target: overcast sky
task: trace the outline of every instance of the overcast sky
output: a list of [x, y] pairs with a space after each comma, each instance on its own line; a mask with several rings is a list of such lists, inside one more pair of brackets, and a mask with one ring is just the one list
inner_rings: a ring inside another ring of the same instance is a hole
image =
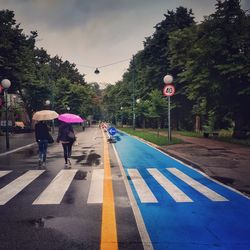
[[[26, 34], [33, 30], [38, 30], [37, 47], [43, 47], [52, 56], [57, 55], [63, 59], [76, 64], [79, 71], [84, 74], [87, 82], [106, 82], [113, 83], [121, 79], [129, 64], [129, 60], [137, 51], [142, 49], [144, 38], [153, 34], [155, 25], [164, 19], [164, 14], [169, 10], [174, 10], [181, 5], [191, 10], [192, 9], [197, 22], [203, 20], [203, 17], [209, 15], [215, 11], [215, 6], [216, 0], [0, 0], [0, 5], [1, 9], [9, 9], [15, 11], [15, 19], [20, 23]], [[94, 74], [94, 67], [97, 67], [114, 63], [122, 60], [126, 60], [124, 62], [101, 68], [98, 75]], [[250, 9], [250, 0], [241, 0], [242, 9]], [[93, 68], [84, 67], [80, 65], [85, 65]]]

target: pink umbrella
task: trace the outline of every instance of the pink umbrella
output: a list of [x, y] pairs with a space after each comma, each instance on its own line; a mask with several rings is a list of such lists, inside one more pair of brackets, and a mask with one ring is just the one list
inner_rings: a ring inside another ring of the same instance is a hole
[[62, 114], [58, 116], [58, 120], [68, 123], [80, 123], [84, 121], [85, 120], [80, 117], [80, 116], [73, 114], [69, 113], [66, 113]]

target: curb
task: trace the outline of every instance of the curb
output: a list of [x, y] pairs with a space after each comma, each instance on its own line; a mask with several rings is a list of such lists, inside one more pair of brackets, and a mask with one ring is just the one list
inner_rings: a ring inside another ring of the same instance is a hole
[[121, 131], [122, 132], [137, 139], [138, 140], [139, 140], [159, 150], [169, 155], [174, 158], [175, 158], [192, 167], [197, 169], [202, 172], [205, 173], [205, 172], [199, 164], [195, 163], [192, 161], [186, 158], [173, 153], [163, 149], [163, 148], [153, 143], [147, 141], [139, 137], [132, 135], [125, 133], [127, 132]]
[[165, 153], [173, 157], [173, 158], [177, 158], [176, 159], [181, 161], [186, 164], [201, 171], [205, 173], [205, 172], [199, 164], [195, 163], [192, 161], [186, 158], [181, 156], [168, 151], [158, 146], [156, 146], [156, 148]]

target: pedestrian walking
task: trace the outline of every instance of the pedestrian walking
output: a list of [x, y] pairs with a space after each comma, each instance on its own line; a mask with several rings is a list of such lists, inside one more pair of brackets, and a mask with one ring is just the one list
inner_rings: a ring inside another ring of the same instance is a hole
[[35, 126], [35, 134], [36, 142], [38, 143], [39, 153], [39, 166], [43, 165], [44, 167], [46, 166], [46, 162], [47, 152], [48, 143], [52, 138], [49, 132], [49, 129], [45, 121], [39, 121]]
[[65, 167], [68, 167], [68, 165], [71, 165], [70, 157], [71, 157], [72, 150], [72, 146], [74, 142], [76, 139], [72, 125], [70, 123], [62, 122], [59, 127], [57, 141], [58, 143], [61, 142], [63, 149], [64, 156], [65, 162]]

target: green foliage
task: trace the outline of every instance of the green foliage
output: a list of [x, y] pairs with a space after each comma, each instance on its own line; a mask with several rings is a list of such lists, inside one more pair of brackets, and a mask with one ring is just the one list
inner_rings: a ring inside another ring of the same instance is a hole
[[46, 100], [50, 100], [52, 108], [60, 112], [65, 112], [67, 106], [71, 108], [71, 111], [86, 116], [94, 113], [98, 114], [98, 105], [100, 105], [100, 100], [97, 98], [98, 94], [97, 87], [89, 86], [86, 83], [83, 75], [79, 73], [75, 65], [66, 60], [64, 62], [59, 56], [51, 57], [44, 48], [39, 49], [35, 47], [35, 40], [38, 35], [37, 32], [32, 31], [29, 36], [25, 35], [19, 25], [16, 25], [16, 21], [14, 18], [14, 12], [9, 10], [2, 10], [0, 13], [0, 79], [8, 78], [12, 83], [11, 87], [9, 91], [13, 93], [18, 92], [31, 119], [32, 112], [46, 108], [44, 105]]
[[[228, 128], [234, 127], [233, 137], [238, 138], [246, 138], [250, 127], [250, 114], [249, 110], [250, 100], [250, 12], [244, 12], [240, 6], [240, 0], [217, 0], [215, 12], [198, 24], [195, 23], [192, 11], [182, 7], [167, 12], [164, 16], [164, 20], [155, 25], [155, 32], [150, 36], [145, 38], [143, 50], [137, 52], [132, 58], [128, 69], [123, 76], [122, 80], [113, 85], [109, 85], [105, 90], [101, 91], [96, 84], [87, 84], [84, 79], [84, 75], [81, 75], [73, 64], [68, 61], [64, 61], [58, 56], [51, 58], [44, 49], [35, 49], [36, 32], [32, 32], [29, 36], [25, 35], [19, 25], [16, 25], [13, 11], [0, 11], [0, 78], [10, 78], [12, 83], [11, 92], [18, 90], [30, 115], [36, 110], [41, 109], [46, 99], [50, 99], [53, 103], [54, 108], [61, 112], [65, 110], [66, 105], [70, 107], [72, 112], [77, 112], [83, 115], [95, 114], [103, 119], [111, 121], [115, 123], [119, 120], [123, 120], [123, 124], [131, 124], [135, 113], [137, 127], [161, 127], [167, 125], [166, 112], [166, 100], [162, 97], [161, 92], [164, 86], [163, 77], [167, 74], [173, 74], [176, 93], [171, 99], [171, 123], [173, 128], [190, 130], [194, 129], [195, 117], [201, 117], [201, 126], [208, 126], [213, 129]], [[139, 104], [135, 101], [140, 98]]]
[[[133, 98], [135, 100], [140, 99], [140, 103], [135, 103], [135, 113], [137, 121], [137, 125], [141, 127], [150, 126], [156, 126], [155, 123], [159, 126], [166, 124], [166, 106], [167, 102], [163, 98], [161, 92], [164, 85], [163, 82], [163, 78], [167, 72], [171, 74], [169, 59], [169, 50], [168, 46], [169, 42], [169, 36], [172, 31], [186, 28], [194, 23], [192, 11], [180, 6], [174, 13], [174, 11], [168, 11], [164, 20], [156, 25], [154, 34], [146, 39], [144, 43], [144, 49], [136, 53], [130, 63], [130, 65], [127, 71], [123, 76], [122, 81], [117, 82], [115, 86], [111, 88], [109, 87], [105, 90], [104, 101], [105, 110], [107, 115], [107, 119], [111, 119], [116, 114], [122, 115], [124, 123], [132, 124], [132, 118]], [[172, 108], [177, 109], [177, 105], [173, 103]], [[120, 107], [123, 107], [122, 112], [120, 111]]]
[[200, 132], [186, 131], [177, 131], [173, 132], [184, 136], [191, 137], [203, 137], [203, 134]]
[[204, 20], [201, 24], [179, 31], [172, 33], [170, 37], [171, 63], [171, 67], [175, 69], [177, 67], [183, 70], [177, 74], [177, 81], [185, 85], [186, 97], [193, 102], [193, 112], [201, 107], [199, 99], [201, 98], [206, 101], [206, 106], [203, 110], [203, 116], [205, 110], [204, 125], [210, 126], [211, 119], [213, 119], [213, 127], [224, 127], [230, 119], [235, 121], [235, 131], [242, 130], [249, 130], [250, 118], [248, 109], [250, 97], [249, 94], [249, 68], [247, 69], [246, 64], [249, 64], [249, 42], [250, 38], [249, 25], [249, 17], [240, 9], [239, 0], [230, 0], [222, 2], [218, 1], [216, 7], [216, 12]]
[[136, 136], [154, 144], [158, 145], [159, 146], [174, 144], [180, 143], [183, 141], [181, 140], [176, 138], [172, 138], [172, 140], [169, 144], [167, 137], [165, 136], [158, 135], [154, 133], [150, 132], [147, 130], [134, 130], [131, 128], [119, 128], [119, 130], [123, 131], [131, 135]]
[[[141, 127], [154, 126], [155, 122], [167, 125], [165, 107], [157, 102], [163, 101], [160, 95], [152, 94], [163, 89], [163, 77], [168, 73], [173, 74], [176, 93], [171, 99], [171, 118], [173, 128], [193, 130], [195, 126], [195, 119], [198, 115], [201, 119], [201, 126], [208, 126], [212, 129], [229, 128], [234, 124], [234, 137], [244, 137], [250, 129], [250, 115], [249, 111], [250, 99], [249, 85], [250, 81], [250, 70], [248, 66], [250, 62], [250, 16], [240, 8], [240, 0], [227, 0], [225, 1], [217, 1], [215, 13], [207, 17], [199, 24], [194, 24], [192, 12], [181, 6], [174, 11], [168, 11], [163, 21], [155, 25], [155, 32], [144, 40], [144, 49], [135, 54], [131, 61], [128, 71], [123, 75], [123, 79], [108, 91], [110, 97], [106, 104], [106, 108], [115, 116], [119, 114], [125, 116], [124, 122], [131, 124], [132, 120], [132, 107], [133, 99], [140, 98], [141, 102], [135, 106], [137, 125]], [[119, 110], [123, 105], [123, 112]]]

